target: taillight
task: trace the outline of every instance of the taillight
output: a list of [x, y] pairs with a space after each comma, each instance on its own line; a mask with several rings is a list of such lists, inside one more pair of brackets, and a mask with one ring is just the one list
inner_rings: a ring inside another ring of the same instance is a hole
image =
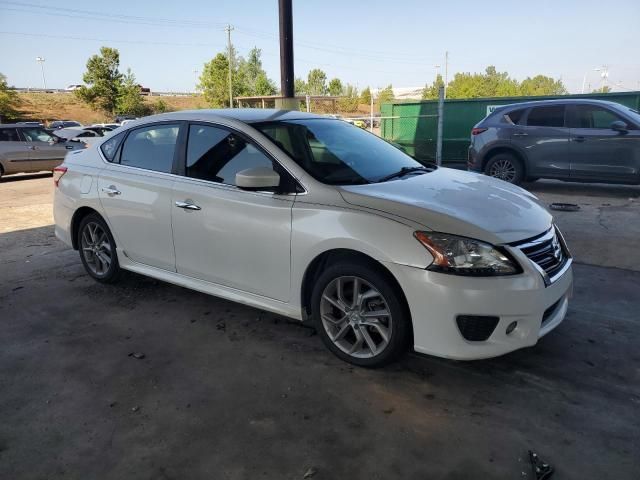
[[67, 167], [61, 166], [59, 166], [54, 168], [53, 173], [54, 186], [58, 187], [60, 179], [62, 178], [67, 171]]
[[471, 135], [473, 135], [474, 136], [484, 132], [488, 129], [486, 128], [473, 128], [471, 131]]

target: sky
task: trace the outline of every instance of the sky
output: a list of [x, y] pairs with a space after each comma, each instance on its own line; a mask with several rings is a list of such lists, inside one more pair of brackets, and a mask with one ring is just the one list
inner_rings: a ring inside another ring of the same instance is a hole
[[[640, 90], [640, 27], [640, 1], [542, 0], [528, 2], [447, 0], [443, 2], [410, 0], [380, 1], [293, 0], [295, 76], [305, 78], [310, 68], [322, 68], [329, 78], [337, 77], [359, 87], [417, 87], [433, 81], [438, 70], [444, 74], [445, 51], [449, 51], [449, 79], [457, 72], [482, 72], [489, 64], [519, 80], [540, 73], [561, 79], [572, 94], [581, 92], [584, 77], [587, 87], [598, 88], [602, 80], [596, 68], [608, 66], [608, 84], [616, 91]], [[225, 24], [233, 25], [232, 42], [241, 56], [255, 46], [263, 50], [263, 66], [279, 86], [278, 0], [211, 0], [153, 1], [110, 0], [106, 2], [0, 0], [0, 70], [15, 87], [42, 87], [41, 68], [35, 57], [43, 57], [47, 88], [59, 88], [81, 83], [87, 59], [105, 45], [119, 49], [122, 72], [130, 67], [141, 84], [155, 91], [192, 91], [204, 63], [226, 48]]]

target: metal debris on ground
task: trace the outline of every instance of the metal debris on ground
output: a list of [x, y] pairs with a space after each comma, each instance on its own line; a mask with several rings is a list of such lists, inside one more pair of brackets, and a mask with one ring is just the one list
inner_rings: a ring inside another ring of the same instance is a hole
[[141, 352], [130, 352], [128, 356], [138, 359], [143, 359], [145, 358], [145, 354]]
[[549, 479], [552, 475], [554, 471], [553, 467], [545, 462], [533, 451], [529, 450], [529, 456], [535, 478], [537, 480], [545, 480]]
[[314, 467], [310, 467], [305, 474], [304, 473], [303, 479], [307, 479], [312, 477], [319, 471]]
[[580, 210], [580, 206], [576, 204], [570, 203], [553, 203], [549, 205], [552, 210], [563, 211], [567, 211], [571, 212]]

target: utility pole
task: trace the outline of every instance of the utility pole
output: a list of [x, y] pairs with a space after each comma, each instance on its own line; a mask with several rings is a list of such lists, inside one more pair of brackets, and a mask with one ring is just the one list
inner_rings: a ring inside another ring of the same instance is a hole
[[279, 23], [280, 45], [280, 62], [281, 84], [282, 99], [278, 101], [278, 108], [293, 110], [298, 110], [298, 105], [295, 98], [294, 83], [294, 67], [293, 34], [292, 0], [279, 0]]
[[437, 127], [436, 154], [436, 164], [441, 167], [442, 163], [442, 152], [443, 130], [443, 120], [445, 92], [446, 84], [443, 86], [439, 86], [438, 95], [438, 104]]
[[227, 33], [228, 49], [228, 72], [229, 94], [230, 108], [233, 108], [233, 93], [232, 76], [233, 62], [232, 51], [231, 36], [231, 32], [234, 28], [229, 24], [225, 28], [225, 32]]
[[448, 80], [448, 62], [449, 54], [447, 50], [445, 53], [445, 68], [444, 87], [444, 99], [446, 99], [446, 95]]
[[41, 69], [43, 83], [43, 87], [45, 91], [47, 89], [46, 84], [45, 74], [44, 70], [44, 66], [45, 58], [43, 57], [38, 56], [37, 58], [36, 56], [36, 62], [40, 63]]

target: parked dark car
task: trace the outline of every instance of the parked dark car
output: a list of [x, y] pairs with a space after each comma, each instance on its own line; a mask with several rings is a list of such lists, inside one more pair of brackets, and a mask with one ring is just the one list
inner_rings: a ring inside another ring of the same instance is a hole
[[515, 184], [545, 178], [573, 181], [633, 184], [640, 184], [640, 113], [617, 103], [597, 100], [548, 100], [507, 105], [496, 109], [472, 128], [467, 169], [487, 174]]
[[52, 130], [60, 129], [64, 128], [73, 127], [80, 127], [82, 126], [79, 122], [70, 120], [61, 120], [57, 121], [54, 121], [49, 124], [48, 128]]

